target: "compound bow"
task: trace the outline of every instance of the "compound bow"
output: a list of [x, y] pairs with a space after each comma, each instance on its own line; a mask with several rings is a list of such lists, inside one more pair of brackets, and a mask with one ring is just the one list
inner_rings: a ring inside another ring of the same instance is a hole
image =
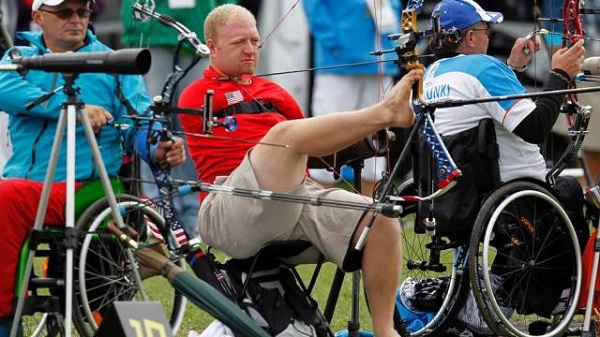
[[[551, 169], [546, 176], [547, 182], [553, 185], [556, 179], [568, 164], [574, 161], [578, 155], [585, 137], [592, 112], [591, 106], [583, 106], [579, 103], [578, 98], [576, 93], [566, 94], [563, 105], [561, 108], [562, 112], [567, 114], [569, 143], [566, 150], [561, 157]], [[563, 5], [563, 10], [562, 47], [567, 47], [584, 38], [583, 22], [580, 16], [582, 9], [581, 4], [579, 0], [564, 0]], [[575, 80], [571, 80], [567, 89], [572, 89], [576, 88]]]

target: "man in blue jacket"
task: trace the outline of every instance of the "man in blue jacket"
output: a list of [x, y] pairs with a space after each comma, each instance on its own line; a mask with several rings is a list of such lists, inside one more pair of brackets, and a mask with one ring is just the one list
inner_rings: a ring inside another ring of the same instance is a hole
[[[66, 95], [60, 88], [64, 83], [63, 77], [57, 73], [31, 70], [23, 74], [15, 72], [0, 72], [0, 110], [6, 111], [10, 115], [9, 129], [13, 145], [13, 152], [5, 167], [0, 185], [0, 216], [3, 220], [0, 225], [0, 266], [0, 325], [0, 336], [7, 335], [12, 322], [15, 276], [19, 250], [33, 225], [61, 109], [61, 104], [66, 101]], [[88, 116], [95, 133], [108, 174], [112, 176], [118, 175], [124, 150], [135, 148], [141, 152], [145, 160], [180, 165], [185, 159], [183, 140], [165, 141], [146, 149], [146, 128], [133, 127], [133, 122], [123, 116], [133, 113], [144, 116], [151, 102], [146, 94], [142, 76], [89, 73], [81, 73], [76, 79], [75, 86], [79, 88], [78, 97], [86, 105], [78, 112]], [[89, 0], [34, 0], [32, 7], [32, 20], [43, 29], [41, 33], [20, 32], [18, 36], [29, 41], [30, 46], [17, 48], [23, 58], [54, 53], [77, 52], [107, 52], [112, 50], [103, 44], [87, 29], [91, 13]], [[44, 221], [46, 225], [64, 226], [65, 220], [64, 209], [66, 201], [66, 140], [61, 147]], [[98, 170], [94, 165], [91, 151], [81, 123], [78, 123], [76, 133], [76, 159], [75, 178], [77, 187], [90, 180], [98, 178]], [[48, 100], [29, 109], [28, 104], [55, 90]], [[123, 130], [105, 125], [111, 120], [131, 126]], [[11, 63], [7, 53], [1, 63]]]

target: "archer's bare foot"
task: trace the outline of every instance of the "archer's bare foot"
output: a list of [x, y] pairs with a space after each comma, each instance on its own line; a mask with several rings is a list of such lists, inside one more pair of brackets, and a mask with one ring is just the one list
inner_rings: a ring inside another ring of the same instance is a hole
[[419, 80], [420, 80], [423, 73], [422, 70], [414, 69], [405, 75], [390, 91], [382, 102], [381, 104], [385, 114], [387, 114], [390, 121], [389, 126], [405, 128], [411, 126], [414, 121], [414, 114], [409, 104], [411, 91], [414, 83]]

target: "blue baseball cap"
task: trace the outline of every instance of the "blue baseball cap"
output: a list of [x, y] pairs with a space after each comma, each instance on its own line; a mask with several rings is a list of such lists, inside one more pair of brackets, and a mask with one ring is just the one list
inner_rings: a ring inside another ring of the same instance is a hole
[[479, 22], [494, 23], [499, 23], [503, 21], [503, 14], [499, 12], [485, 11], [479, 4], [472, 0], [443, 0], [437, 4], [432, 12], [432, 21], [435, 16], [439, 15], [441, 25], [443, 30], [447, 31], [458, 30], [462, 30], [473, 26]]

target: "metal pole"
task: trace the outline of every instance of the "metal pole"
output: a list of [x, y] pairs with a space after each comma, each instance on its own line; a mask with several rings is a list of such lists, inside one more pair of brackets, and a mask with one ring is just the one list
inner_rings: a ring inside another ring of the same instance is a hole
[[[66, 124], [66, 109], [62, 108], [58, 122], [47, 170], [34, 224], [33, 230], [41, 230], [43, 227], [43, 223], [47, 207], [50, 192], [53, 181], [63, 135]], [[27, 291], [27, 285], [22, 285], [18, 295], [18, 299], [10, 335], [12, 337], [16, 337], [23, 309]], [[37, 247], [33, 247], [34, 249], [29, 253], [24, 275], [23, 282], [28, 282], [30, 278]]]

